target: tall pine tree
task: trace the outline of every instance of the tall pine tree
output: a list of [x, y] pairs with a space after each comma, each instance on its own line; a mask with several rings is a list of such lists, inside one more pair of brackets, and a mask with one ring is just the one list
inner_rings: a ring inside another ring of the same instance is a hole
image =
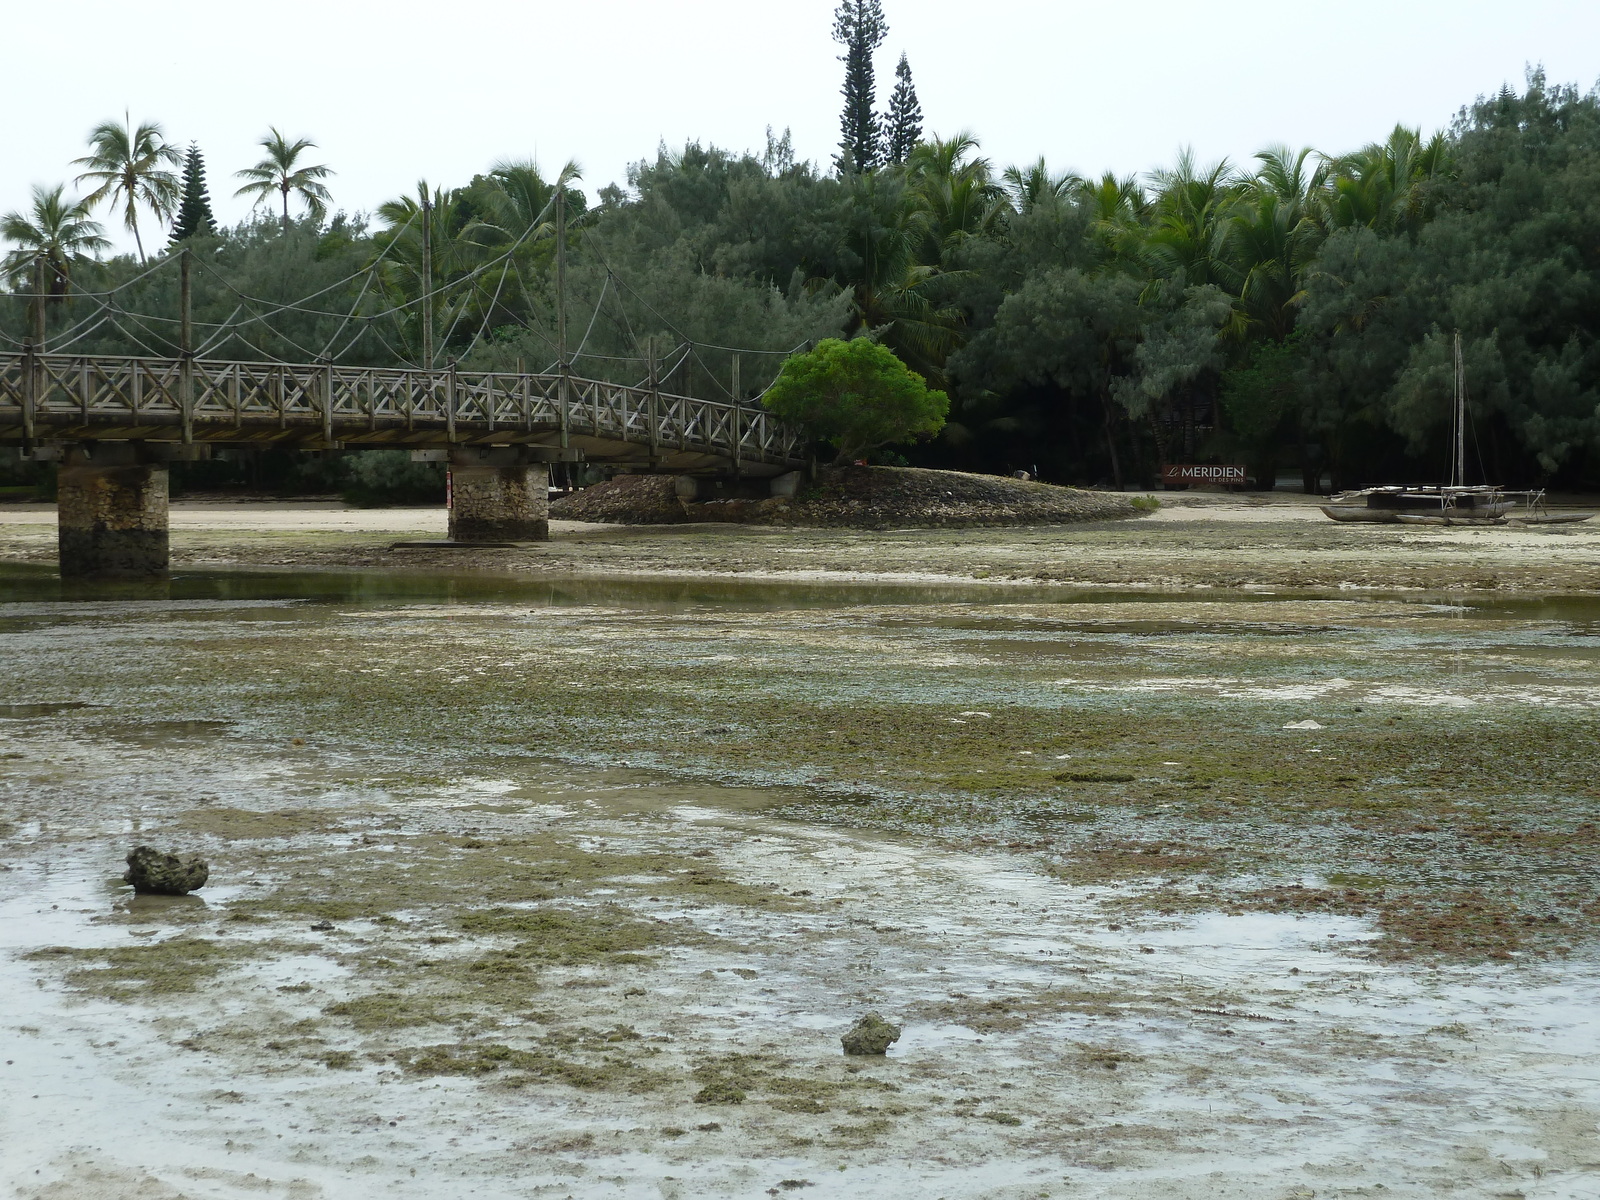
[[170, 244], [175, 244], [197, 234], [214, 235], [217, 231], [206, 184], [203, 157], [196, 143], [192, 142], [186, 154], [181, 187], [181, 200], [172, 230]]
[[906, 55], [902, 52], [896, 70], [896, 80], [885, 119], [883, 158], [886, 164], [900, 165], [905, 163], [922, 136], [922, 113]]
[[879, 0], [842, 0], [835, 14], [834, 39], [847, 50], [840, 58], [846, 65], [846, 76], [842, 92], [845, 102], [841, 123], [841, 143], [836, 165], [841, 173], [871, 170], [879, 164], [882, 134], [879, 117], [875, 110], [876, 98], [873, 53], [887, 36], [888, 28]]

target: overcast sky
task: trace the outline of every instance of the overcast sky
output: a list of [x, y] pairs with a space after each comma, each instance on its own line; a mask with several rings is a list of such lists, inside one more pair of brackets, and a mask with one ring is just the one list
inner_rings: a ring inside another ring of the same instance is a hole
[[[158, 120], [174, 142], [198, 141], [206, 157], [215, 212], [229, 224], [245, 214], [230, 173], [253, 162], [269, 124], [319, 143], [312, 160], [333, 166], [335, 207], [365, 211], [423, 178], [458, 185], [502, 158], [535, 157], [549, 170], [575, 157], [590, 189], [624, 178], [627, 164], [690, 139], [759, 151], [768, 125], [791, 128], [798, 155], [827, 163], [837, 142], [842, 68], [830, 35], [834, 0], [589, 0], [581, 4], [518, 0], [228, 3], [215, 0], [78, 0], [64, 29], [61, 6], [8, 0], [2, 15], [8, 107], [0, 166], [0, 212], [27, 204], [30, 184], [69, 181], [89, 128], [127, 108], [136, 120]], [[1543, 63], [1551, 79], [1592, 87], [1600, 75], [1600, 4], [1592, 0], [1342, 0], [1337, 4], [1216, 5], [1017, 0], [883, 0], [891, 31], [877, 61], [882, 105], [900, 52], [908, 53], [930, 132], [972, 131], [998, 167], [1044, 155], [1055, 170], [1142, 172], [1167, 162], [1186, 143], [1203, 159], [1248, 157], [1273, 141], [1340, 151], [1384, 137], [1396, 122], [1437, 130], [1476, 95], [1521, 82], [1527, 64]]]

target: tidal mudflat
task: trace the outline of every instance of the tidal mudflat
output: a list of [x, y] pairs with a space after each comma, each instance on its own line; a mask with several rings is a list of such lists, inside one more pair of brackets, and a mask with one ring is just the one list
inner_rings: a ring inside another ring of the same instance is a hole
[[[159, 590], [64, 591], [43, 567], [7, 566], [0, 610], [0, 1041], [0, 1181], [18, 1197], [845, 1197], [1600, 1196], [1600, 1018], [1595, 1017], [1600, 601], [1445, 592], [1124, 592], [1027, 585], [870, 586], [860, 583], [221, 571], [180, 576]], [[204, 854], [212, 882], [187, 899], [134, 898], [118, 877], [135, 842]], [[885, 1059], [845, 1058], [838, 1037], [874, 1009], [905, 1029]]]

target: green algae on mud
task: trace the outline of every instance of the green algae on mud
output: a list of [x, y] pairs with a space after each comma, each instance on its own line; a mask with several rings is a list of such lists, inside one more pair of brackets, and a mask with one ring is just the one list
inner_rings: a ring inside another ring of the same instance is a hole
[[[28, 953], [30, 959], [67, 965], [66, 983], [77, 990], [115, 1000], [130, 1002], [194, 991], [243, 958], [248, 951], [242, 945], [189, 936], [177, 936], [142, 945], [99, 948], [47, 947]], [[269, 952], [266, 947], [257, 947], [257, 953]]]
[[[909, 593], [918, 603], [795, 606], [793, 589], [687, 585], [667, 599], [628, 585], [512, 605], [488, 599], [501, 584], [470, 580], [448, 604], [300, 605], [290, 623], [227, 624], [186, 614], [120, 617], [106, 653], [88, 662], [40, 642], [41, 664], [72, 693], [119, 704], [115, 727], [211, 722], [231, 746], [276, 741], [293, 771], [291, 737], [318, 736], [344, 747], [411, 756], [418, 767], [371, 786], [401, 790], [488, 770], [517, 780], [559, 776], [563, 763], [744, 788], [747, 807], [792, 820], [884, 830], [1033, 855], [1064, 882], [1122, 884], [1123, 901], [1159, 912], [1201, 908], [1294, 910], [1284, 887], [1321, 888], [1332, 873], [1362, 876], [1324, 909], [1372, 917], [1384, 935], [1379, 952], [1464, 957], [1560, 952], [1591, 929], [1600, 849], [1583, 831], [1594, 818], [1592, 688], [1596, 607], [1442, 606], [1430, 600], [1231, 597], [1050, 602], [1010, 593], [986, 602]], [[415, 829], [382, 829], [343, 802], [338, 809], [194, 809], [163, 827], [226, 841], [269, 841], [254, 855], [277, 871], [274, 888], [233, 905], [243, 915], [368, 920], [472, 897], [486, 907], [585, 895], [601, 885], [619, 895], [796, 910], [797, 898], [675, 856], [579, 845], [523, 826], [515, 835], [457, 838]], [[516, 789], [470, 806], [488, 821], [520, 812]], [[154, 681], [131, 651], [155, 646], [174, 670]], [[113, 718], [90, 709], [53, 718], [111, 732]], [[336, 896], [321, 873], [330, 854], [340, 880]], [[626, 808], [626, 785], [599, 803]], [[1285, 729], [1314, 715], [1315, 731]]]

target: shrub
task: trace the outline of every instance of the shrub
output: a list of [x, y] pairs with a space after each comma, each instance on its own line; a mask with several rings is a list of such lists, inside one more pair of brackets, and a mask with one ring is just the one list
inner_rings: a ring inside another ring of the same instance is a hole
[[862, 337], [849, 341], [826, 339], [810, 352], [789, 357], [763, 400], [766, 408], [780, 418], [806, 426], [816, 437], [835, 443], [838, 463], [848, 463], [876, 447], [935, 435], [943, 428], [950, 406], [945, 392], [928, 389], [922, 376], [912, 371], [887, 348]]

